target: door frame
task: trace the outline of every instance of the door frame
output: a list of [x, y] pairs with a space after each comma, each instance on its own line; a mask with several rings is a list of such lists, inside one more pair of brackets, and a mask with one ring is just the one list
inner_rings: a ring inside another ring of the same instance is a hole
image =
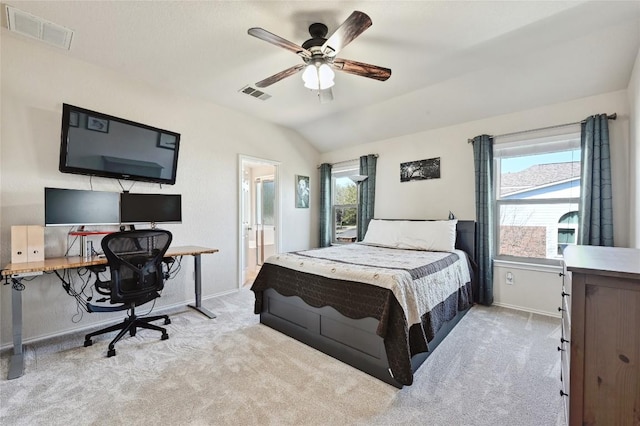
[[243, 273], [246, 253], [244, 247], [244, 229], [243, 220], [244, 204], [243, 189], [242, 185], [243, 181], [243, 173], [246, 165], [267, 165], [273, 167], [274, 195], [274, 238], [275, 252], [278, 253], [281, 246], [281, 197], [279, 171], [281, 162], [240, 154], [238, 156], [238, 214], [237, 219], [238, 237], [237, 241], [238, 245], [238, 256], [237, 273], [238, 289], [242, 288], [244, 283]]

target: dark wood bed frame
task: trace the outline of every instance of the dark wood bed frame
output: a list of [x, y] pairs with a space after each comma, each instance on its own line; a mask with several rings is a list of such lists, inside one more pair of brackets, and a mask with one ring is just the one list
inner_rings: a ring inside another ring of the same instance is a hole
[[[398, 388], [404, 387], [391, 375], [383, 338], [376, 334], [378, 320], [373, 318], [353, 319], [344, 316], [330, 306], [316, 308], [308, 305], [298, 296], [285, 297], [272, 289], [266, 289], [263, 293], [263, 308], [260, 314], [260, 322], [264, 324]], [[429, 343], [429, 351], [414, 355], [411, 360], [412, 371], [415, 372], [469, 310], [459, 311], [454, 318], [445, 323]], [[465, 250], [475, 263], [475, 221], [458, 221], [456, 233], [456, 248]]]

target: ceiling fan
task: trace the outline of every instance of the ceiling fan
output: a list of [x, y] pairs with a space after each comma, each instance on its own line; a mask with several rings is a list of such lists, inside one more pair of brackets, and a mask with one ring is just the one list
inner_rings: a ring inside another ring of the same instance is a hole
[[306, 41], [300, 46], [262, 28], [249, 28], [248, 34], [293, 52], [301, 57], [304, 62], [284, 70], [256, 83], [257, 87], [263, 88], [304, 70], [302, 77], [306, 88], [317, 90], [321, 102], [327, 102], [332, 100], [333, 96], [331, 88], [334, 84], [334, 70], [383, 81], [387, 80], [391, 74], [391, 69], [336, 57], [341, 50], [368, 28], [372, 25], [372, 21], [364, 12], [354, 11], [334, 32], [330, 37], [326, 38], [328, 31], [327, 26], [321, 23], [314, 23], [309, 26], [310, 39]]

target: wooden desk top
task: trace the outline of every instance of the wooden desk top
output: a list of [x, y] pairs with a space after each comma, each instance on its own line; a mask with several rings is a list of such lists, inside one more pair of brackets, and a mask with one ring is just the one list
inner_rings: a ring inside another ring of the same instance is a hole
[[[74, 256], [72, 257], [46, 258], [45, 261], [17, 263], [9, 263], [1, 272], [1, 277], [10, 276], [14, 274], [51, 271], [57, 270], [78, 268], [109, 263], [106, 258], [94, 256], [88, 260], [80, 256]], [[177, 246], [175, 247], [170, 247], [166, 253], [165, 257], [172, 257], [188, 255], [197, 255], [201, 254], [216, 253], [219, 249], [196, 246]]]

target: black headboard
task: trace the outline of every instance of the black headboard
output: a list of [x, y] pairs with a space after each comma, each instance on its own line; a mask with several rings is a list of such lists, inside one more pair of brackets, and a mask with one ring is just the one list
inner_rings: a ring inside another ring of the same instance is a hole
[[475, 244], [476, 228], [476, 222], [472, 220], [458, 220], [456, 231], [456, 242], [455, 247], [466, 252], [472, 260], [472, 264], [476, 262]]

